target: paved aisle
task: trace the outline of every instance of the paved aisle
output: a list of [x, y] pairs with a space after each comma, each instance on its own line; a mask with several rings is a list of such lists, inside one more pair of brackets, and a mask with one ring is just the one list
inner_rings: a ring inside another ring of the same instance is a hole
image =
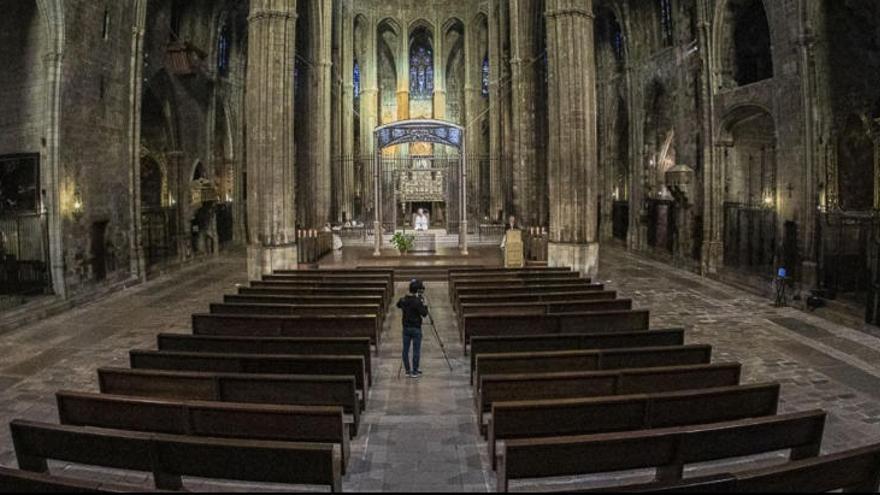
[[[399, 309], [391, 308], [379, 357], [376, 363], [376, 377], [359, 438], [352, 444], [353, 458], [344, 488], [353, 491], [488, 491], [495, 478], [482, 470], [486, 454], [485, 441], [480, 445], [466, 363], [463, 356], [448, 295], [447, 283], [428, 282], [426, 295], [439, 333], [447, 348], [455, 373], [450, 373], [431, 327], [427, 323], [423, 328], [423, 343], [422, 368], [425, 374], [421, 379], [397, 378], [402, 340]], [[406, 293], [409, 284], [397, 283], [395, 301]]]

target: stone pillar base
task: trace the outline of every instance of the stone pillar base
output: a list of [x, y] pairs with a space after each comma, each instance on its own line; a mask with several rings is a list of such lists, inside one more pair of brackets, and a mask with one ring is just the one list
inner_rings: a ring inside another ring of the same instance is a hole
[[296, 244], [287, 246], [275, 247], [256, 246], [248, 245], [248, 274], [250, 280], [260, 280], [263, 275], [270, 274], [276, 270], [294, 270], [298, 268], [298, 253]]
[[723, 265], [723, 244], [717, 241], [711, 242], [712, 241], [703, 243], [702, 260], [703, 276], [718, 274]]
[[583, 277], [594, 279], [598, 277], [599, 243], [578, 244], [556, 243], [551, 242], [548, 246], [548, 266], [553, 267], [569, 267], [576, 271], [580, 272]]

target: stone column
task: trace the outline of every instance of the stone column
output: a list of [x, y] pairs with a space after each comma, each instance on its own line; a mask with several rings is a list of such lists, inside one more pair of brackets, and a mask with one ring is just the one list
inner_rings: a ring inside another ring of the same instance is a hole
[[489, 29], [490, 98], [489, 107], [490, 142], [489, 156], [490, 164], [490, 196], [489, 209], [490, 217], [495, 219], [504, 208], [504, 198], [501, 169], [502, 165], [501, 116], [502, 87], [501, 80], [502, 57], [501, 53], [500, 0], [491, 0], [490, 14], [488, 19]]
[[354, 199], [355, 189], [354, 164], [352, 160], [354, 153], [354, 96], [353, 92], [354, 52], [354, 24], [350, 1], [344, 1], [341, 18], [342, 28], [341, 51], [342, 68], [341, 72], [342, 88], [342, 110], [341, 137], [342, 141], [341, 150], [342, 159], [340, 166], [342, 184], [341, 211], [347, 215], [347, 220], [351, 220], [354, 212]]
[[[702, 153], [705, 166], [703, 172], [703, 243], [701, 255], [701, 271], [704, 276], [717, 273], [723, 263], [723, 247], [721, 225], [723, 221], [724, 179], [725, 175], [722, 167], [723, 147], [715, 145], [715, 135], [716, 131], [714, 118], [715, 110], [714, 89], [716, 85], [716, 72], [703, 69], [701, 73], [701, 98], [705, 100], [703, 119], [703, 130], [704, 136]], [[711, 20], [713, 15], [711, 7], [703, 2], [697, 2], [698, 28], [700, 54], [702, 66], [707, 69], [713, 67], [711, 44], [712, 34]]]
[[177, 257], [179, 262], [184, 262], [188, 258], [187, 253], [191, 248], [191, 236], [188, 212], [188, 206], [191, 201], [191, 196], [190, 183], [186, 163], [185, 154], [181, 151], [171, 151], [166, 153], [170, 172], [174, 174], [174, 178], [173, 195], [177, 204], [173, 204], [177, 218], [177, 231], [175, 235], [177, 250]]
[[465, 28], [464, 47], [465, 78], [464, 97], [464, 113], [461, 124], [465, 127], [466, 150], [470, 157], [466, 178], [467, 182], [467, 188], [468, 220], [479, 226], [481, 205], [480, 198], [480, 162], [479, 158], [482, 154], [480, 147], [481, 122], [480, 111], [481, 73], [482, 61], [479, 56], [479, 27], [475, 24], [467, 24]]
[[[801, 35], [797, 41], [799, 56], [803, 110], [804, 114], [803, 141], [803, 174], [801, 180], [801, 185], [800, 232], [799, 236], [801, 241], [803, 257], [800, 276], [804, 288], [819, 288], [819, 248], [816, 241], [816, 228], [819, 200], [816, 173], [820, 148], [816, 144], [822, 141], [817, 135], [817, 129], [822, 128], [822, 119], [813, 102], [817, 100], [815, 65], [815, 51], [816, 40], [810, 7], [807, 3], [799, 3]], [[876, 167], [874, 177], [878, 178]], [[875, 194], [877, 194], [877, 189], [875, 184]], [[878, 204], [875, 199], [875, 209]]]
[[397, 59], [397, 120], [406, 120], [410, 118], [410, 94], [409, 89], [410, 85], [409, 68], [409, 34], [406, 27], [406, 23], [402, 23], [403, 29], [399, 36], [399, 51]]
[[143, 247], [143, 233], [141, 183], [141, 135], [143, 80], [143, 59], [146, 13], [146, 1], [136, 1], [135, 6], [135, 20], [131, 32], [131, 48], [129, 91], [129, 107], [131, 114], [129, 125], [130, 189], [131, 212], [130, 243], [130, 269], [133, 277], [138, 277], [142, 282], [146, 281], [147, 274], [146, 265], [146, 259]]
[[312, 96], [314, 114], [308, 117], [313, 120], [310, 126], [310, 144], [312, 148], [312, 175], [313, 186], [310, 192], [313, 205], [311, 219], [312, 227], [320, 227], [326, 222], [330, 221], [332, 191], [331, 172], [331, 132], [332, 50], [332, 0], [313, 0], [313, 21], [309, 28], [314, 38], [312, 42], [315, 65], [312, 72], [317, 91]]
[[248, 256], [248, 273], [253, 280], [278, 269], [290, 269], [297, 267], [295, 180], [294, 123], [293, 106], [294, 98], [293, 69], [295, 50], [296, 0], [250, 0], [247, 81], [248, 134], [247, 138], [248, 160], [248, 211], [249, 223]]
[[434, 68], [433, 118], [438, 120], [446, 120], [447, 108], [446, 62], [448, 61], [448, 53], [444, 44], [444, 36], [442, 32], [438, 32], [434, 34], [434, 44], [433, 42], [434, 54], [433, 62]]
[[537, 164], [535, 121], [536, 80], [534, 66], [534, 43], [535, 33], [533, 16], [535, 0], [510, 0], [511, 52], [512, 88], [512, 169], [512, 196], [514, 212], [525, 224], [530, 225], [536, 218], [537, 212], [534, 196], [532, 176]]
[[570, 266], [589, 278], [597, 275], [599, 246], [597, 236], [597, 196], [600, 183], [597, 165], [597, 135], [595, 65], [592, 0], [547, 0], [547, 22], [549, 67], [549, 188], [550, 210], [550, 243], [548, 252], [549, 266]]
[[[364, 165], [364, 175], [363, 179], [364, 189], [363, 207], [365, 215], [370, 208], [375, 208], [373, 178], [373, 157], [375, 153], [373, 134], [379, 120], [379, 98], [377, 61], [377, 26], [372, 19], [367, 25], [365, 56], [360, 62], [362, 87], [360, 115], [360, 140], [361, 144], [360, 157]], [[368, 221], [373, 215], [366, 215], [362, 221]]]

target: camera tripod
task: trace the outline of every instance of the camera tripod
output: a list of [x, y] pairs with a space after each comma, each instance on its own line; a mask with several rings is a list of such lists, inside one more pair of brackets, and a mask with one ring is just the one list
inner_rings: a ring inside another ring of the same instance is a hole
[[[453, 367], [449, 359], [448, 354], [443, 341], [436, 327], [432, 314], [428, 308], [427, 313], [429, 324], [432, 329], [448, 367], [451, 373], [453, 371]], [[397, 375], [397, 379], [399, 379], [404, 365], [403, 361], [401, 360]], [[424, 292], [420, 292], [419, 295], [426, 307], [428, 306], [424, 296]]]

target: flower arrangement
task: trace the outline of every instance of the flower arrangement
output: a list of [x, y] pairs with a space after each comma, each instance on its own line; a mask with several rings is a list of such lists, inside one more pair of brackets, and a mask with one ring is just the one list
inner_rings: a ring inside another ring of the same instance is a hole
[[412, 235], [408, 235], [401, 232], [396, 232], [392, 237], [390, 243], [395, 246], [401, 254], [405, 254], [413, 249], [415, 237]]

